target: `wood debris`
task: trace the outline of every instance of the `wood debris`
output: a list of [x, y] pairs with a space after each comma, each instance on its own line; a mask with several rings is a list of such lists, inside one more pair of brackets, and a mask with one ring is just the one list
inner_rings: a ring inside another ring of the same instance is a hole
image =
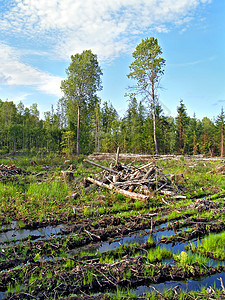
[[[193, 159], [197, 161], [199, 160], [203, 161], [206, 160], [220, 160], [223, 158], [213, 157], [206, 157], [206, 156], [202, 154], [194, 155], [157, 155], [144, 154], [124, 153], [120, 153], [120, 161], [124, 162], [128, 160], [131, 161], [147, 162], [151, 160], [155, 160], [159, 159], [164, 160], [170, 159], [177, 160], [183, 159], [187, 160], [191, 160]], [[87, 158], [93, 161], [96, 161], [111, 160], [115, 159], [115, 153], [94, 153], [90, 155]]]
[[13, 164], [9, 165], [5, 165], [1, 164], [0, 167], [0, 182], [4, 182], [12, 180], [12, 177], [16, 175], [23, 175], [27, 173], [20, 168], [18, 168]]
[[199, 211], [205, 211], [214, 209], [219, 208], [220, 204], [218, 201], [211, 201], [205, 198], [201, 199], [198, 199], [193, 203], [189, 206], [192, 208], [194, 208], [198, 210]]
[[66, 182], [70, 182], [74, 180], [74, 173], [71, 171], [61, 171], [62, 175], [62, 180]]
[[224, 174], [225, 172], [225, 164], [221, 165], [219, 165], [214, 169], [208, 172], [209, 173]]
[[177, 198], [184, 198], [185, 196], [179, 194], [183, 192], [182, 186], [166, 177], [160, 169], [153, 162], [137, 167], [130, 164], [126, 165], [124, 164], [118, 163], [118, 157], [117, 157], [115, 165], [109, 168], [88, 160], [83, 161], [99, 167], [104, 170], [102, 172], [92, 175], [85, 179], [86, 182], [94, 184], [108, 189], [124, 195], [133, 199], [138, 199], [142, 201], [145, 201], [152, 197], [156, 194], [166, 195]]

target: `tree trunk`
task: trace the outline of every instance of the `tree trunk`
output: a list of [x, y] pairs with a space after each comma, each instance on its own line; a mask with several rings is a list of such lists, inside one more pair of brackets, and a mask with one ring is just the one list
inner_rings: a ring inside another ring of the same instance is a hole
[[155, 107], [153, 110], [153, 127], [154, 135], [155, 149], [156, 155], [160, 154], [158, 152], [157, 138], [156, 135], [156, 120], [155, 111]]
[[15, 136], [14, 134], [13, 143], [13, 152], [17, 151], [16, 150], [15, 141]]
[[136, 200], [140, 200], [145, 202], [146, 201], [149, 199], [149, 196], [137, 193], [131, 192], [126, 190], [120, 189], [116, 187], [111, 184], [106, 184], [100, 181], [94, 179], [90, 177], [89, 176], [86, 180], [101, 187], [104, 187], [108, 189], [116, 192], [117, 193], [125, 195], [125, 196]]
[[78, 105], [77, 120], [77, 141], [76, 145], [77, 155], [79, 155], [79, 147], [80, 133], [80, 105]]
[[181, 155], [182, 153], [182, 145], [183, 147], [182, 138], [182, 126], [180, 121], [180, 126], [179, 130], [180, 128], [179, 132], [180, 131], [179, 135], [180, 133], [179, 139], [180, 151], [179, 151]]
[[156, 119], [155, 104], [155, 98], [154, 87], [154, 83], [152, 83], [152, 105], [153, 121], [153, 132], [154, 136], [155, 150], [157, 156], [159, 154], [158, 151], [157, 139], [156, 132]]
[[224, 151], [224, 137], [223, 130], [223, 126], [222, 124], [221, 133], [221, 157], [223, 157]]

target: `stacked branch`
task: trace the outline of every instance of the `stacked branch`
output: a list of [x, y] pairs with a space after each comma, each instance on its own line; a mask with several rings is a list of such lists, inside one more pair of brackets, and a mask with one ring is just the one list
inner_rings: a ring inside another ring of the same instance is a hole
[[140, 200], [145, 201], [152, 197], [156, 194], [166, 195], [171, 196], [175, 198], [183, 198], [186, 196], [178, 195], [183, 192], [181, 186], [172, 181], [164, 175], [160, 169], [156, 166], [154, 162], [149, 163], [139, 167], [136, 167], [131, 164], [126, 165], [118, 163], [118, 159], [115, 165], [110, 168], [105, 167], [95, 163], [89, 160], [83, 160], [86, 162], [101, 168], [104, 170], [85, 179], [87, 183], [88, 182], [111, 190], [124, 195], [131, 198]]
[[30, 174], [30, 173], [25, 171], [20, 168], [16, 167], [14, 164], [6, 165], [1, 164], [0, 167], [0, 182], [4, 183], [4, 184], [8, 182], [18, 182], [20, 177], [22, 176]]
[[[177, 160], [183, 159], [188, 160], [200, 160], [204, 161], [211, 160], [222, 160], [222, 158], [216, 157], [212, 158], [212, 157], [209, 158], [202, 154], [196, 155], [169, 155], [158, 155], [142, 154], [124, 153], [120, 153], [120, 161], [124, 162], [128, 160], [135, 162], [136, 161], [143, 162], [147, 162], [151, 160], [155, 160], [159, 159], [164, 160], [170, 159]], [[98, 161], [109, 160], [113, 160], [115, 156], [115, 153], [94, 153], [90, 155], [87, 157], [91, 160]]]
[[13, 164], [9, 165], [5, 165], [1, 164], [0, 167], [0, 176], [4, 176], [9, 174], [10, 175], [22, 174], [23, 172], [24, 171], [20, 168], [18, 168]]

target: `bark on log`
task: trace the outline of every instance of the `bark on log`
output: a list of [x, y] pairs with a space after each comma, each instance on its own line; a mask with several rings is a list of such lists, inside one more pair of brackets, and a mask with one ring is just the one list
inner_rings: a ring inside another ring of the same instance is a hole
[[150, 183], [150, 180], [148, 179], [143, 179], [141, 180], [132, 180], [121, 182], [116, 182], [112, 184], [116, 186], [118, 185], [122, 185], [124, 186], [131, 185], [140, 185]]
[[113, 184], [108, 184], [110, 185], [105, 184], [102, 182], [94, 179], [90, 177], [89, 176], [86, 180], [101, 187], [104, 187], [110, 190], [112, 190], [118, 193], [125, 195], [125, 196], [136, 200], [147, 201], [149, 198], [149, 196], [141, 194], [128, 191], [116, 188]]
[[62, 175], [62, 179], [67, 182], [70, 182], [74, 180], [74, 176], [73, 172], [69, 171], [61, 171]]
[[117, 174], [118, 174], [118, 172], [114, 170], [101, 165], [91, 161], [87, 159], [84, 159], [83, 161], [91, 164], [98, 167], [103, 169], [109, 172], [111, 172]]
[[155, 172], [155, 168], [153, 167], [151, 167], [148, 171], [143, 178], [146, 179], [150, 177], [150, 175], [151, 175]]
[[116, 167], [118, 164], [119, 158], [119, 154], [120, 148], [118, 146], [116, 156]]
[[[167, 160], [168, 159], [180, 160], [180, 158], [187, 160], [191, 160], [191, 159], [203, 161], [217, 161], [222, 160], [225, 158], [217, 157], [207, 157], [204, 155], [198, 154], [200, 155], [184, 155], [186, 156], [180, 155], [156, 155], [140, 154], [124, 153], [120, 153], [120, 161], [125, 161], [129, 160], [134, 161], [146, 161], [146, 162], [159, 159]], [[94, 153], [91, 155], [89, 155], [88, 159], [97, 160], [111, 160], [115, 159], [115, 153]]]
[[153, 164], [153, 162], [151, 162], [147, 164], [140, 167], [139, 166], [139, 170], [147, 168]]

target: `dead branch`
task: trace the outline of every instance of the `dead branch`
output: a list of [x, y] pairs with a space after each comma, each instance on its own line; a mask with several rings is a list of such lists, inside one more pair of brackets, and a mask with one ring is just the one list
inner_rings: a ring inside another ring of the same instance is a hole
[[83, 161], [98, 167], [103, 169], [109, 172], [111, 172], [117, 174], [118, 174], [118, 172], [114, 170], [101, 165], [91, 161], [87, 159], [84, 159]]
[[93, 236], [101, 240], [100, 236], [98, 236], [86, 230], [83, 231], [86, 232], [91, 238], [92, 240], [92, 236]]
[[225, 293], [225, 289], [222, 278], [220, 277], [218, 280], [220, 281], [222, 290], [223, 290], [223, 293]]

